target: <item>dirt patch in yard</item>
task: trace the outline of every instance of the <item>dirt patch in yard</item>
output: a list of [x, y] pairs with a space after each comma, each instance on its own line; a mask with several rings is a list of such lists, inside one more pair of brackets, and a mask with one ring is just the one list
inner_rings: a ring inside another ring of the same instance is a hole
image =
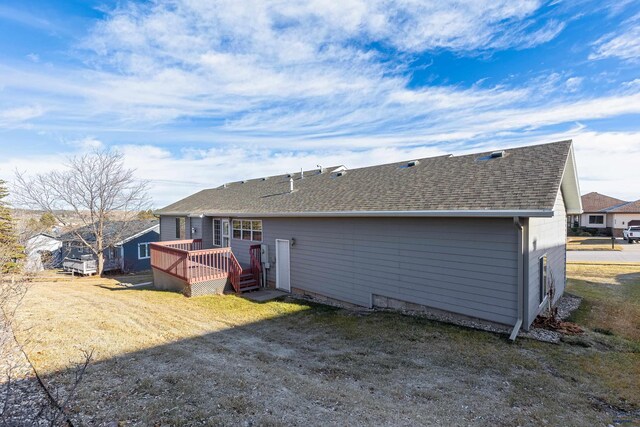
[[629, 344], [617, 337], [597, 334], [600, 345], [548, 344], [522, 339], [510, 344], [505, 337], [405, 315], [384, 312], [362, 313], [293, 300], [257, 303], [233, 296], [208, 296], [188, 299], [174, 293], [122, 288], [111, 280], [94, 278], [65, 283], [36, 283], [19, 313], [20, 325], [29, 354], [49, 381], [63, 386], [71, 381], [69, 362], [81, 358], [81, 349], [94, 349], [95, 363], [91, 365], [70, 410], [83, 425], [108, 425], [117, 421], [125, 425], [328, 425], [407, 425], [426, 424], [449, 425], [605, 425], [618, 416], [617, 407], [629, 418], [640, 403], [637, 396], [609, 384], [609, 371], [584, 368], [598, 356], [610, 366], [619, 354], [624, 354], [621, 375], [634, 373]]

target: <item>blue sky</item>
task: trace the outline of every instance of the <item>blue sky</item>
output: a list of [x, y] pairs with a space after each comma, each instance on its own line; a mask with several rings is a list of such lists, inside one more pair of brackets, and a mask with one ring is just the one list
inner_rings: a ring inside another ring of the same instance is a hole
[[15, 169], [40, 172], [61, 166], [65, 157], [103, 146], [121, 150], [140, 178], [151, 180], [154, 203], [158, 207], [198, 190], [233, 180], [335, 164], [351, 167], [449, 153], [464, 153], [572, 138], [575, 142], [582, 192], [597, 191], [628, 199], [640, 198], [640, 9], [640, 1], [460, 1], [456, 2], [351, 0], [295, 2], [178, 0], [137, 2], [0, 0], [0, 178], [11, 179]]

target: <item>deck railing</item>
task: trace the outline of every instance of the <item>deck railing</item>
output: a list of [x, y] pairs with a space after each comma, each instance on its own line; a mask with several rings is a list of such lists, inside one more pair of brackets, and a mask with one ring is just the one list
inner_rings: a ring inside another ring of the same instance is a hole
[[151, 243], [151, 266], [154, 268], [174, 276], [185, 281], [190, 284], [203, 281], [219, 279], [229, 277], [236, 292], [239, 286], [239, 279], [242, 269], [230, 248], [202, 249], [202, 240], [191, 240], [169, 241]]

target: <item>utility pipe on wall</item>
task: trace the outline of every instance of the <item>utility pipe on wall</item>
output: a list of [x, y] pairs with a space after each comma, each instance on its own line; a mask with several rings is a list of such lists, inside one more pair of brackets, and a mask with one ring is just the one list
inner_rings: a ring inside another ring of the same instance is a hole
[[517, 246], [518, 250], [517, 259], [518, 272], [517, 279], [517, 290], [518, 294], [517, 303], [517, 320], [510, 335], [510, 340], [514, 341], [518, 334], [522, 325], [523, 321], [524, 284], [523, 275], [523, 259], [524, 255], [523, 244], [523, 228], [519, 217], [514, 217], [514, 221], [517, 231]]

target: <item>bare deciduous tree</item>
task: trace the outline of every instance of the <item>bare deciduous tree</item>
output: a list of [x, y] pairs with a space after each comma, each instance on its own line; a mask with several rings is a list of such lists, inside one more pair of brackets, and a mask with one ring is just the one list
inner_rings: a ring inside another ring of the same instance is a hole
[[[66, 226], [74, 227], [72, 231], [79, 242], [86, 246], [96, 256], [98, 263], [98, 274], [102, 274], [104, 266], [104, 250], [118, 242], [127, 231], [128, 224], [137, 217], [139, 212], [149, 208], [150, 202], [147, 191], [147, 182], [136, 179], [133, 169], [127, 169], [124, 165], [123, 154], [114, 151], [98, 150], [91, 153], [69, 158], [63, 170], [34, 175], [32, 176], [16, 171], [14, 195], [16, 202], [23, 207], [38, 210], [50, 214], [60, 223]], [[90, 230], [91, 238], [87, 238], [86, 230]], [[106, 232], [106, 227], [110, 227], [110, 233]]]

